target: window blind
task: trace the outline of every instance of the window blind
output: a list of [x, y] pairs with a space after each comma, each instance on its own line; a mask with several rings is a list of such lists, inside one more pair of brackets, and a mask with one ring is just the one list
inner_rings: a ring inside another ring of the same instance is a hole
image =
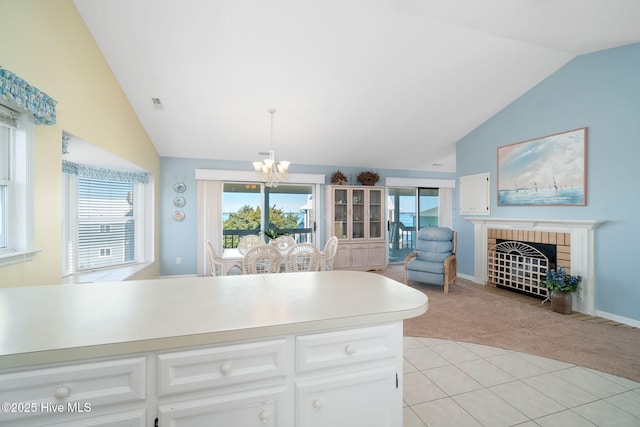
[[17, 113], [14, 111], [1, 105], [0, 106], [0, 124], [11, 127], [16, 128], [17, 126]]
[[134, 216], [134, 182], [117, 181], [82, 177], [78, 176], [78, 233], [77, 256], [77, 271], [83, 271], [100, 268], [109, 267], [135, 262], [135, 246], [136, 226]]

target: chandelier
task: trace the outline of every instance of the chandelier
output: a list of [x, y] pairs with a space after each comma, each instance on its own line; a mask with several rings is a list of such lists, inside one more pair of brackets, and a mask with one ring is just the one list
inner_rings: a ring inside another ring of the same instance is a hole
[[275, 156], [275, 152], [273, 144], [273, 116], [277, 110], [272, 108], [267, 111], [271, 114], [271, 145], [268, 154], [270, 156], [262, 161], [256, 161], [252, 163], [255, 170], [261, 180], [264, 181], [267, 187], [277, 187], [279, 182], [283, 180], [287, 173], [290, 162], [286, 161], [282, 161], [276, 164]]

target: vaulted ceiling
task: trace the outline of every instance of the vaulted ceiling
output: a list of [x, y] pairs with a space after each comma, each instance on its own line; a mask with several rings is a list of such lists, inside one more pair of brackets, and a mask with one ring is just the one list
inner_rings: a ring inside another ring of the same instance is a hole
[[274, 108], [273, 140], [278, 160], [290, 160], [293, 166], [304, 164], [422, 170], [455, 171], [455, 142], [578, 55], [640, 41], [640, 0], [163, 0], [73, 0], [160, 156], [252, 161], [261, 159], [270, 146], [270, 108]]

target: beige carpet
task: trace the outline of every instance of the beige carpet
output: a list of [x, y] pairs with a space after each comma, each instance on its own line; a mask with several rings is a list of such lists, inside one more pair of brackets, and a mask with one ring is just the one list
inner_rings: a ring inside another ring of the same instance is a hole
[[[505, 290], [478, 285], [463, 279], [457, 279], [456, 284], [450, 286], [449, 295], [444, 295], [441, 287], [410, 283], [412, 287], [425, 293], [429, 299], [429, 308], [424, 315], [405, 321], [404, 336], [430, 337], [481, 344], [542, 356], [590, 368], [640, 382], [640, 329], [599, 318], [579, 314], [563, 315], [551, 311], [548, 302], [542, 305], [540, 300]], [[401, 282], [404, 281], [403, 265], [390, 265], [388, 269], [379, 273]]]

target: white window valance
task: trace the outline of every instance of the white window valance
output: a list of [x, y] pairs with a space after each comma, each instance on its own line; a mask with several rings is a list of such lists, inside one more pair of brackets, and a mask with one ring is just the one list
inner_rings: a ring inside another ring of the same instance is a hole
[[34, 123], [37, 125], [41, 124], [52, 125], [56, 123], [56, 106], [57, 102], [45, 93], [28, 83], [12, 72], [0, 66], [0, 96], [7, 100], [15, 103], [23, 109], [32, 113], [34, 118]]

